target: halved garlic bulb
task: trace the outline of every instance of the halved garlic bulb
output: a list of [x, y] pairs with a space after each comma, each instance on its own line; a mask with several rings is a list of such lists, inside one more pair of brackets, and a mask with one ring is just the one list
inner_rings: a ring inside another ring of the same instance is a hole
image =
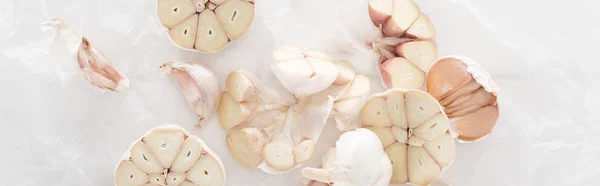
[[390, 184], [397, 184], [410, 183], [417, 185], [428, 185], [438, 178], [442, 169], [450, 165], [455, 156], [455, 148], [454, 139], [449, 132], [449, 120], [436, 100], [428, 94], [419, 90], [397, 89], [391, 89], [385, 92], [373, 95], [365, 104], [360, 113], [360, 120], [363, 126], [373, 131], [379, 137], [387, 155], [392, 162], [393, 172]]
[[450, 128], [453, 135], [463, 142], [474, 141], [482, 138], [490, 134], [498, 119], [499, 115], [497, 96], [499, 89], [495, 82], [491, 78], [489, 74], [474, 61], [468, 58], [460, 56], [447, 56], [436, 61], [427, 75], [427, 91], [435, 98], [439, 100], [450, 120]]
[[198, 51], [204, 53], [214, 53], [224, 48], [230, 42], [243, 35], [249, 28], [254, 18], [255, 13], [254, 0], [157, 0], [157, 14], [160, 21], [163, 26], [169, 29], [168, 31], [171, 41], [181, 48]]
[[165, 73], [172, 76], [177, 82], [190, 106], [199, 117], [199, 122], [194, 126], [200, 127], [209, 120], [217, 108], [219, 103], [219, 86], [215, 74], [208, 69], [200, 65], [184, 63], [185, 62], [168, 62], [160, 66], [160, 69]]
[[[62, 20], [60, 19], [51, 19], [41, 24], [42, 29], [46, 30], [51, 29], [56, 31], [56, 35], [53, 42], [52, 55], [56, 57], [56, 61], [60, 62], [56, 70], [63, 82], [71, 75], [78, 70], [74, 67], [76, 62], [80, 70], [89, 82], [98, 87], [112, 91], [117, 92], [129, 86], [129, 81], [122, 73], [118, 71], [108, 59], [93, 47], [87, 38], [79, 35]], [[77, 61], [73, 61], [75, 58]]]
[[152, 129], [134, 142], [129, 150], [125, 154], [124, 159], [119, 162], [115, 171], [115, 185], [120, 186], [135, 186], [147, 184], [152, 185], [224, 185], [226, 176], [222, 162], [208, 147], [203, 140], [195, 136], [191, 135], [184, 129], [176, 125], [162, 125]]

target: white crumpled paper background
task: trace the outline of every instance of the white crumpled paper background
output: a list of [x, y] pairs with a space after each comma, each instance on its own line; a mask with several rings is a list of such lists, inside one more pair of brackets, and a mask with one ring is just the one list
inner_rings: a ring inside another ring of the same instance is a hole
[[[154, 0], [105, 0], [87, 1], [65, 0], [2, 0], [0, 8], [0, 101], [1, 180], [3, 185], [113, 185], [113, 168], [132, 141], [154, 126], [169, 123], [179, 124], [202, 138], [222, 159], [227, 171], [227, 185], [298, 185], [301, 179], [298, 169], [282, 175], [270, 176], [260, 171], [240, 167], [232, 158], [225, 145], [224, 136], [215, 116], [203, 129], [192, 129], [192, 125], [197, 120], [174, 81], [164, 77], [158, 71], [158, 66], [167, 61], [181, 59], [209, 65], [222, 82], [229, 71], [243, 69], [256, 73], [259, 78], [273, 85], [278, 85], [268, 66], [271, 62], [271, 51], [285, 44], [297, 44], [314, 49], [323, 49], [336, 9], [354, 3], [349, 0], [256, 0], [257, 13], [253, 24], [245, 35], [217, 54], [209, 55], [181, 50], [172, 45], [156, 18]], [[443, 180], [455, 186], [563, 185], [597, 185], [600, 172], [600, 113], [598, 107], [600, 100], [600, 72], [597, 57], [600, 42], [599, 3], [591, 0], [567, 1], [514, 0], [496, 1], [454, 0], [416, 0], [423, 11], [430, 15], [436, 27], [440, 55], [461, 54], [476, 60], [489, 71], [502, 90], [499, 102], [502, 115], [493, 134], [482, 141], [472, 144], [458, 144], [456, 161], [441, 175]], [[103, 92], [92, 86], [81, 76], [76, 76], [69, 82], [62, 84], [54, 70], [56, 61], [50, 61], [47, 54], [54, 33], [40, 31], [39, 24], [51, 17], [62, 18], [80, 31], [131, 80], [131, 87], [119, 93]], [[331, 120], [321, 138], [318, 150], [309, 165], [317, 166], [322, 152], [333, 144], [338, 134]], [[373, 65], [367, 62], [353, 61], [359, 73], [365, 73], [373, 79], [374, 92], [382, 90]]]

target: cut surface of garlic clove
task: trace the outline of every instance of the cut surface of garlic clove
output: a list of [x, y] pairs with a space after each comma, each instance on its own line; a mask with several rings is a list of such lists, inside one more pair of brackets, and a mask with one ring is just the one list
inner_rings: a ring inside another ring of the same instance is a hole
[[[220, 160], [205, 144], [201, 139], [191, 135], [182, 128], [176, 125], [163, 125], [154, 128], [135, 141], [129, 151], [125, 154], [124, 159], [120, 162], [115, 171], [115, 183], [117, 186], [140, 185], [182, 185], [187, 181], [196, 182], [196, 184], [220, 185], [224, 185], [225, 175], [225, 170]], [[211, 172], [210, 177], [203, 172]]]
[[407, 59], [401, 57], [398, 57], [387, 60], [380, 66], [382, 80], [387, 88], [401, 88], [414, 89], [418, 88], [422, 86], [425, 80], [425, 72], [424, 72]]
[[375, 133], [379, 138], [381, 141], [384, 148], [385, 148], [397, 141], [396, 138], [392, 132], [392, 129], [388, 127], [378, 127], [373, 126], [369, 127], [365, 127]]
[[429, 93], [439, 100], [450, 119], [451, 132], [462, 142], [468, 142], [475, 141], [484, 137], [491, 133], [497, 121], [499, 114], [497, 99], [499, 89], [488, 73], [479, 65], [474, 61], [468, 58], [461, 56], [447, 56], [440, 59], [433, 64], [427, 76], [427, 89]]
[[194, 7], [195, 7], [197, 12], [201, 12], [207, 8], [206, 5], [208, 1], [209, 0], [191, 0], [193, 3]]
[[423, 41], [417, 41], [402, 43], [396, 47], [396, 53], [401, 57], [405, 58], [416, 66], [424, 72], [428, 71], [431, 65], [437, 57], [438, 50], [436, 42], [432, 40], [425, 40]]
[[224, 48], [229, 42], [229, 40], [226, 35], [223, 29], [219, 23], [216, 16], [214, 12], [210, 11], [204, 11], [199, 14], [199, 20], [196, 37], [195, 49], [201, 52], [209, 53], [213, 53], [218, 51]]
[[243, 102], [237, 102], [232, 98], [228, 92], [223, 92], [221, 95], [220, 103], [217, 111], [220, 123], [222, 128], [227, 130], [235, 127], [247, 121], [250, 117], [251, 111], [247, 103]]
[[407, 37], [416, 39], [425, 40], [431, 39], [435, 37], [436, 33], [435, 29], [431, 20], [427, 15], [423, 13], [417, 19], [410, 27], [405, 33]]
[[233, 131], [228, 134], [226, 138], [227, 147], [236, 161], [245, 167], [251, 168], [255, 168], [261, 163], [262, 159], [263, 147], [270, 139], [268, 132], [261, 128], [244, 128], [244, 129]]
[[293, 167], [295, 163], [294, 161], [293, 150], [291, 144], [291, 138], [289, 142], [279, 141], [275, 141], [271, 142], [264, 146], [263, 157], [265, 162], [268, 166], [277, 170], [287, 170]]
[[405, 116], [406, 116], [406, 112], [405, 99], [404, 93], [399, 91], [394, 91], [396, 92], [391, 92], [387, 96], [386, 102], [388, 114], [390, 119], [392, 123], [395, 127], [398, 127], [404, 130], [408, 128], [408, 122]]
[[391, 17], [393, 10], [394, 4], [394, 0], [371, 0], [369, 3], [369, 14], [371, 19], [375, 25], [379, 25], [383, 23], [388, 19]]
[[314, 141], [310, 140], [304, 140], [295, 146], [293, 153], [295, 162], [298, 163], [302, 163], [309, 159], [312, 155], [314, 153], [315, 143]]
[[364, 106], [360, 112], [360, 119], [362, 124], [368, 126], [373, 126], [388, 127], [392, 125], [392, 123], [389, 117], [386, 104], [386, 100], [380, 97], [374, 97], [366, 102]]
[[256, 101], [257, 91], [253, 84], [248, 77], [245, 76], [242, 72], [238, 71], [234, 71], [229, 73], [226, 80], [225, 86], [227, 90], [230, 97], [237, 102], [247, 101], [250, 102]]
[[193, 14], [185, 20], [172, 28], [168, 31], [171, 39], [175, 44], [182, 48], [191, 49], [193, 49], [196, 38], [198, 21], [198, 16], [197, 14]]
[[227, 0], [215, 9], [215, 14], [216, 14], [220, 24], [228, 37], [232, 40], [237, 38], [244, 34], [247, 31], [251, 24], [255, 13], [254, 4], [246, 1], [238, 0]]
[[393, 5], [392, 11], [391, 18], [386, 21], [383, 26], [383, 33], [387, 36], [399, 36], [405, 33], [413, 23], [418, 18], [421, 13], [419, 6], [412, 0], [394, 0]]
[[188, 18], [196, 12], [195, 6], [191, 0], [157, 0], [157, 12], [159, 20], [164, 27], [168, 28], [172, 28], [179, 24]]
[[[392, 162], [393, 170], [391, 184], [400, 184], [409, 183], [417, 185], [427, 185], [439, 177], [441, 170], [449, 165], [455, 157], [455, 149], [453, 137], [448, 133], [449, 127], [449, 121], [438, 102], [431, 96], [423, 91], [406, 89], [391, 89], [385, 92], [373, 95], [367, 102], [374, 100], [382, 100], [387, 97], [387, 104], [397, 104], [399, 108], [405, 107], [404, 110], [395, 112], [385, 116], [397, 118], [401, 124], [404, 120], [405, 125], [394, 125], [390, 128], [386, 128], [385, 132], [382, 130], [376, 133], [384, 145], [391, 144], [384, 149]], [[371, 106], [371, 110], [376, 110], [384, 108], [388, 108], [388, 114], [392, 110], [402, 110], [390, 107], [380, 103], [377, 107]], [[363, 115], [361, 115], [362, 126], [371, 129], [373, 124], [364, 123]], [[365, 105], [362, 110], [366, 110], [367, 105]], [[385, 120], [381, 119], [380, 122]]]

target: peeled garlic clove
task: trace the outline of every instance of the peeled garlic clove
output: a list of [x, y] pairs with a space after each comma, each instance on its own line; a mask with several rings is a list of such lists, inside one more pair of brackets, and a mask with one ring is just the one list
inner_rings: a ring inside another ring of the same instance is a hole
[[390, 159], [392, 164], [393, 170], [392, 178], [391, 179], [390, 183], [393, 184], [403, 184], [407, 182], [408, 180], [408, 175], [407, 160], [406, 156], [407, 152], [407, 145], [403, 143], [394, 143], [385, 149], [385, 151], [387, 155]]
[[435, 41], [431, 40], [427, 40], [423, 41], [417, 41], [402, 43], [396, 47], [396, 53], [401, 57], [405, 58], [416, 66], [424, 72], [427, 72], [432, 63], [434, 62], [437, 57], [437, 45]]
[[158, 0], [157, 3], [158, 16], [159, 20], [163, 26], [168, 28], [172, 28], [179, 24], [188, 18], [196, 12], [195, 7], [191, 0]]
[[379, 25], [383, 23], [388, 19], [391, 17], [394, 5], [394, 0], [371, 0], [369, 3], [369, 14], [371, 19], [375, 25]]
[[366, 102], [360, 112], [360, 119], [362, 124], [368, 126], [373, 126], [388, 127], [392, 125], [390, 118], [389, 118], [387, 109], [386, 102], [383, 98], [378, 97], [374, 97]]
[[188, 18], [172, 28], [168, 31], [171, 39], [175, 44], [182, 48], [189, 49], [193, 49], [196, 38], [197, 30], [198, 26], [198, 15], [196, 14], [191, 15], [193, 16], [188, 17]]
[[339, 72], [339, 74], [337, 78], [334, 83], [335, 84], [339, 85], [344, 84], [350, 82], [355, 79], [356, 73], [355, 73], [353, 65], [348, 61], [344, 60], [340, 61], [336, 61], [335, 64]]
[[187, 173], [187, 179], [196, 184], [201, 185], [224, 185], [225, 179], [225, 173], [223, 169], [222, 161], [214, 156], [210, 155], [200, 159]]
[[406, 36], [410, 38], [413, 38], [422, 40], [426, 40], [434, 38], [436, 34], [436, 32], [432, 22], [429, 17], [425, 14], [423, 12], [410, 27], [406, 32]]
[[409, 182], [414, 184], [421, 185], [428, 185], [436, 179], [438, 178], [441, 172], [441, 168], [423, 147], [409, 146], [408, 145], [407, 157], [408, 157], [407, 161]]
[[194, 109], [195, 113], [199, 116], [199, 121], [196, 127], [201, 127], [204, 123], [210, 119], [212, 115], [218, 107], [219, 91], [218, 83], [216, 77], [213, 72], [202, 66], [193, 64], [189, 64], [181, 62], [169, 62], [164, 64], [160, 67], [166, 74], [170, 74], [177, 82], [190, 106]]
[[429, 153], [432, 157], [440, 166], [445, 167], [449, 165], [454, 160], [456, 148], [453, 138], [448, 132], [444, 134], [439, 136], [427, 142], [423, 146]]
[[474, 61], [468, 58], [461, 56], [448, 56], [440, 59], [433, 64], [427, 76], [427, 89], [429, 93], [439, 100], [442, 105], [446, 107], [445, 112], [450, 116], [450, 126], [452, 134], [462, 141], [474, 141], [482, 138], [491, 132], [498, 118], [499, 113], [497, 101], [497, 93], [499, 89], [488, 73], [479, 65]]
[[140, 185], [148, 182], [149, 181], [149, 177], [147, 173], [140, 169], [137, 165], [130, 161], [124, 160], [122, 161], [121, 161], [117, 167], [115, 174], [115, 186], [119, 186]]
[[245, 77], [243, 73], [238, 71], [233, 71], [227, 76], [225, 86], [227, 90], [230, 97], [237, 102], [248, 101], [252, 101], [256, 100], [256, 95], [257, 91], [252, 83], [249, 78]]
[[[153, 128], [142, 137], [134, 143], [115, 170], [115, 181], [116, 185], [142, 185], [146, 184], [153, 185], [177, 185], [182, 184], [186, 179], [197, 184], [224, 185], [225, 173], [223, 165], [219, 159], [205, 144], [202, 140], [194, 136], [190, 136], [187, 131], [176, 125], [164, 125]], [[207, 172], [211, 173], [209, 176]]]
[[251, 111], [247, 103], [243, 103], [237, 102], [231, 98], [229, 92], [223, 92], [221, 96], [220, 103], [217, 111], [219, 118], [220, 123], [222, 128], [227, 130], [235, 127], [247, 121], [250, 117]]
[[250, 26], [254, 17], [254, 4], [245, 1], [239, 0], [228, 0], [223, 3], [218, 6], [215, 10], [218, 19], [220, 24], [228, 37], [232, 40], [238, 38], [246, 32]]
[[238, 163], [245, 167], [251, 168], [255, 168], [261, 163], [262, 159], [263, 148], [267, 142], [271, 140], [270, 136], [275, 130], [275, 128], [267, 128], [266, 130], [261, 128], [246, 128], [239, 130], [230, 132], [226, 138], [227, 146], [229, 150]]
[[396, 139], [393, 133], [392, 134], [392, 129], [387, 127], [378, 127], [373, 126], [369, 127], [365, 127], [375, 133], [379, 138], [380, 139], [383, 146], [385, 148], [396, 142]]
[[393, 5], [392, 11], [391, 18], [386, 21], [383, 26], [383, 33], [387, 36], [399, 36], [403, 34], [413, 23], [417, 19], [421, 13], [419, 6], [412, 0], [394, 0]]
[[304, 140], [295, 146], [293, 153], [295, 162], [298, 163], [302, 163], [309, 159], [312, 155], [314, 153], [315, 143], [314, 141], [310, 140]]
[[384, 83], [387, 88], [400, 88], [415, 89], [421, 87], [424, 82], [425, 78], [425, 73], [411, 62], [404, 58], [398, 57], [388, 60], [381, 65], [381, 76]]
[[[265, 163], [270, 167], [277, 170], [287, 170], [293, 167], [295, 163], [294, 160], [293, 149], [291, 139], [283, 139], [279, 140], [274, 140], [266, 145], [264, 146], [263, 155]], [[288, 136], [283, 138], [289, 138]]]

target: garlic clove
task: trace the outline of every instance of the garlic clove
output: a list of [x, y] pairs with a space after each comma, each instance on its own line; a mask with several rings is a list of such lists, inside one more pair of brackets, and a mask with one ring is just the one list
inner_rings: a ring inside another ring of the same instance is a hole
[[295, 163], [294, 162], [293, 150], [292, 145], [291, 139], [286, 139], [290, 137], [284, 137], [285, 139], [278, 140], [274, 140], [271, 142], [264, 146], [263, 155], [265, 163], [270, 167], [279, 170], [287, 170], [293, 167]]
[[394, 0], [391, 18], [386, 21], [383, 25], [383, 33], [387, 36], [399, 36], [403, 34], [413, 23], [417, 19], [421, 13], [419, 6], [412, 0]]
[[379, 25], [383, 23], [388, 19], [390, 18], [392, 14], [392, 10], [394, 6], [394, 0], [371, 0], [369, 3], [369, 14], [371, 19], [375, 25]]
[[182, 22], [172, 28], [168, 31], [172, 41], [181, 48], [192, 49], [194, 48], [195, 41], [196, 39], [198, 20], [198, 14], [194, 14]]
[[161, 173], [159, 174], [150, 174], [148, 180], [149, 178], [150, 183], [161, 185], [165, 185], [166, 183], [165, 179], [166, 179], [164, 175]]
[[459, 99], [464, 98], [466, 97], [464, 96], [469, 96], [475, 91], [483, 87], [478, 83], [475, 80], [471, 79], [470, 81], [459, 87], [454, 89], [454, 91], [453, 91], [448, 94], [444, 98], [440, 100], [440, 104], [443, 106], [449, 106]]
[[407, 37], [417, 39], [423, 40], [427, 40], [431, 39], [435, 37], [436, 33], [435, 29], [431, 20], [426, 14], [422, 13], [417, 19], [410, 27], [405, 33]]
[[123, 88], [129, 86], [129, 80], [120, 73], [111, 63], [111, 62], [94, 48], [90, 44], [86, 37], [82, 37], [82, 39], [77, 52], [77, 59], [79, 66], [90, 82], [96, 86], [102, 88], [117, 92], [119, 92]]
[[174, 27], [180, 23], [185, 20], [196, 12], [196, 9], [192, 1], [188, 0], [158, 0], [157, 3], [158, 16], [159, 20], [164, 27], [170, 28]]
[[340, 85], [353, 81], [355, 79], [356, 73], [355, 73], [353, 65], [349, 61], [343, 60], [341, 61], [336, 61], [335, 64], [339, 72], [339, 74], [337, 78], [333, 84]]
[[392, 177], [390, 183], [393, 184], [403, 184], [407, 182], [408, 180], [408, 175], [407, 160], [406, 156], [407, 152], [407, 145], [403, 143], [394, 143], [387, 148], [386, 147], [385, 152], [390, 159], [392, 163], [392, 168], [393, 172]]
[[247, 31], [251, 24], [253, 19], [254, 19], [255, 9], [253, 4], [249, 2], [240, 0], [228, 0], [223, 3], [214, 3], [220, 5], [214, 10], [221, 26], [230, 40], [236, 39], [242, 35]]
[[206, 5], [208, 1], [209, 0], [190, 0], [192, 1], [195, 8], [196, 8], [196, 12], [201, 12], [207, 8]]
[[162, 167], [167, 168], [171, 167], [178, 153], [182, 147], [184, 142], [184, 135], [181, 131], [175, 130], [161, 129], [153, 130], [142, 139], [154, 153], [157, 160], [158, 160]]
[[401, 143], [408, 143], [408, 139], [409, 135], [406, 129], [401, 128], [396, 126], [393, 126], [391, 129], [392, 133], [397, 141]]
[[200, 186], [198, 185], [188, 181], [186, 181], [182, 183], [178, 186]]
[[293, 153], [294, 159], [296, 163], [302, 163], [309, 159], [312, 155], [314, 152], [315, 144], [316, 143], [312, 140], [306, 139], [308, 140], [304, 140], [295, 146]]
[[218, 51], [224, 48], [229, 42], [229, 40], [219, 22], [217, 17], [214, 12], [210, 11], [204, 11], [199, 14], [197, 33], [196, 36], [195, 49], [201, 52], [208, 53], [213, 53]]
[[[492, 105], [496, 103], [496, 96], [482, 88], [480, 88], [468, 95], [465, 95], [465, 100], [459, 103], [453, 104], [448, 105], [445, 109], [446, 114], [450, 117], [466, 115], [467, 114], [474, 112], [480, 108], [488, 105]], [[451, 103], [455, 103], [455, 101]], [[458, 99], [461, 97], [457, 98]]]
[[187, 179], [192, 182], [199, 185], [213, 185], [217, 186], [220, 185], [224, 185], [225, 177], [221, 161], [213, 156], [209, 155], [201, 158], [187, 173]]
[[387, 127], [393, 125], [389, 117], [386, 104], [386, 100], [380, 97], [374, 97], [367, 101], [363, 107], [360, 112], [360, 118], [362, 125], [373, 126]]
[[409, 170], [408, 173], [409, 182], [418, 185], [428, 185], [436, 179], [437, 179], [441, 171], [441, 168], [423, 147], [419, 147], [410, 145], [409, 144], [407, 152], [407, 166]]
[[445, 133], [448, 131], [449, 127], [449, 121], [447, 115], [446, 117], [443, 113], [439, 113], [427, 119], [424, 123], [419, 125], [413, 129], [412, 130], [412, 134], [421, 138], [428, 141], [433, 139], [440, 135]]
[[121, 161], [117, 167], [115, 174], [115, 186], [119, 186], [140, 185], [148, 182], [149, 178], [148, 174], [144, 171], [140, 169], [137, 165], [130, 161], [124, 160], [122, 161]]
[[[312, 68], [311, 64], [307, 62], [308, 61], [302, 58], [298, 58], [296, 59], [291, 59], [283, 61], [280, 62], [275, 65], [277, 69], [280, 69], [281, 73], [282, 73], [289, 77], [287, 81], [290, 83], [298, 84], [302, 83], [315, 74], [314, 70]], [[293, 79], [290, 77], [295, 77], [298, 79]]]
[[365, 127], [375, 133], [379, 138], [380, 139], [383, 146], [385, 148], [396, 142], [396, 138], [392, 132], [392, 129], [387, 127], [378, 127], [373, 126], [369, 127]]
[[215, 4], [216, 5], [220, 5], [224, 3], [225, 2], [230, 1], [228, 0], [210, 0], [210, 2]]
[[178, 172], [184, 172], [190, 169], [201, 156], [201, 155], [204, 150], [203, 144], [202, 140], [195, 136], [188, 136], [185, 140], [181, 148], [181, 149], [176, 157], [174, 162], [170, 169], [171, 171]]
[[186, 175], [185, 173], [177, 172], [169, 172], [166, 178], [166, 184], [169, 185], [179, 185], [185, 181], [186, 179]]
[[397, 57], [388, 60], [383, 63], [380, 67], [382, 72], [382, 77], [383, 81], [387, 88], [398, 88], [415, 89], [421, 87], [425, 80], [425, 73], [420, 69], [406, 59], [401, 57]]
[[401, 57], [405, 58], [416, 66], [424, 72], [428, 71], [431, 65], [437, 57], [438, 50], [436, 42], [432, 40], [426, 40], [424, 41], [416, 41], [403, 43], [397, 46], [395, 52]]
[[427, 141], [424, 139], [418, 136], [414, 136], [414, 135], [410, 137], [409, 138], [407, 143], [412, 146], [423, 146]]
[[342, 100], [354, 97], [357, 97], [362, 96], [368, 94], [368, 93], [370, 89], [370, 79], [367, 77], [363, 75], [356, 75], [355, 77], [348, 88], [342, 96], [338, 98], [338, 100]]
[[333, 112], [334, 116], [336, 114], [345, 116], [350, 115], [356, 115], [360, 112], [361, 106], [364, 102], [364, 100], [360, 97], [353, 97], [355, 98], [346, 99], [338, 101], [336, 101], [333, 105]]
[[253, 84], [248, 77], [245, 76], [242, 72], [238, 71], [234, 71], [229, 73], [226, 80], [225, 86], [227, 90], [230, 97], [237, 102], [247, 101], [251, 102], [257, 100], [257, 91]]
[[458, 139], [464, 141], [474, 141], [482, 138], [486, 136], [491, 133], [494, 126], [499, 117], [499, 113], [497, 105], [492, 106], [487, 106], [480, 109], [476, 111], [466, 115], [458, 117], [452, 119], [451, 124], [452, 132], [458, 135]]
[[[458, 90], [461, 87], [473, 79], [471, 74], [467, 70], [467, 66], [458, 59], [448, 57], [440, 59], [433, 64], [431, 68], [427, 75], [427, 89], [430, 94], [435, 98], [439, 100], [443, 99], [451, 93]], [[477, 83], [475, 82], [472, 84], [477, 85]]]
[[220, 122], [222, 128], [227, 130], [235, 127], [247, 121], [250, 117], [251, 111], [247, 103], [243, 103], [237, 102], [232, 98], [228, 92], [223, 92], [221, 95], [220, 104], [217, 110], [218, 115], [219, 119], [219, 124]]
[[423, 146], [432, 157], [441, 167], [445, 167], [449, 165], [454, 160], [456, 148], [453, 138], [449, 133], [445, 133], [427, 142]]
[[395, 127], [399, 127], [400, 129], [405, 130], [409, 127], [408, 126], [406, 115], [405, 97], [403, 92], [397, 91], [395, 92], [390, 92], [387, 96], [386, 103], [389, 116], [390, 119], [392, 123]]
[[136, 165], [140, 167], [140, 169], [147, 173], [161, 173], [163, 172], [163, 168], [160, 163], [157, 157], [156, 158], [153, 152], [147, 144], [141, 141], [138, 141], [132, 146], [130, 151], [131, 155], [131, 161], [135, 163]]
[[405, 93], [407, 116], [408, 124], [410, 128], [414, 128], [423, 123], [427, 119], [431, 117], [437, 113], [441, 111], [439, 103], [428, 94], [420, 91], [413, 91]]
[[227, 146], [232, 155], [237, 162], [243, 166], [249, 168], [256, 168], [261, 163], [262, 159], [262, 152], [265, 145], [270, 139], [269, 135], [263, 130], [259, 128], [245, 128], [240, 130], [234, 131], [229, 133], [226, 138]]

